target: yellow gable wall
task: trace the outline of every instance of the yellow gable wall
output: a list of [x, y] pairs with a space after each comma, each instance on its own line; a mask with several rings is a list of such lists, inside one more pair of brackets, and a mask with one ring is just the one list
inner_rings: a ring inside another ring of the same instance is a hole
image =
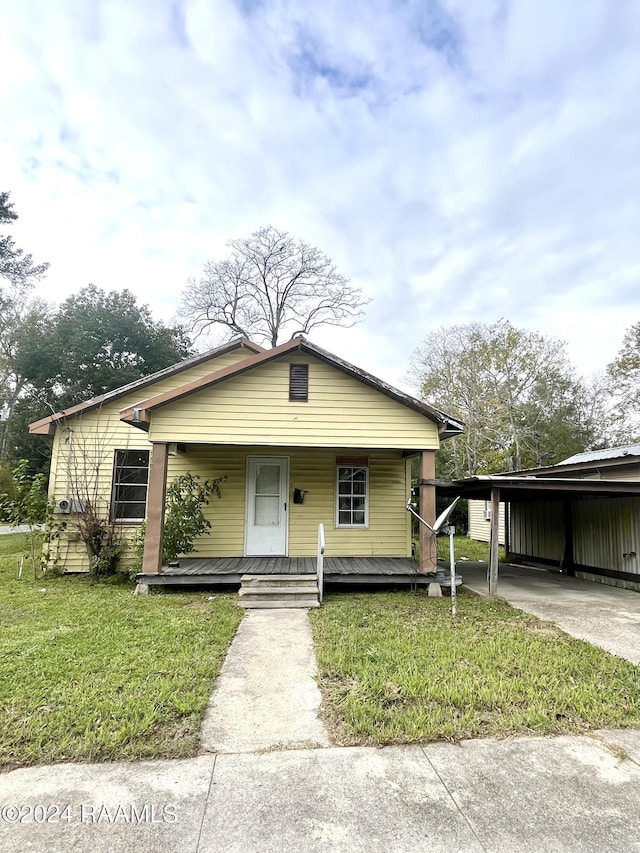
[[[120, 421], [119, 411], [152, 393], [162, 393], [249, 357], [251, 353], [241, 348], [187, 369], [175, 375], [164, 377], [145, 389], [136, 391], [94, 409], [80, 413], [57, 426], [54, 437], [48, 496], [56, 502], [65, 497], [82, 497], [90, 499], [104, 517], [108, 519], [115, 449], [151, 449], [147, 434]], [[88, 569], [88, 560], [84, 544], [76, 541], [77, 535], [74, 529], [73, 515], [60, 517], [68, 522], [69, 531], [61, 537], [58, 549], [58, 565], [69, 571], [83, 571]], [[138, 524], [126, 526], [137, 530]]]
[[[317, 548], [317, 527], [321, 521], [325, 526], [326, 556], [411, 556], [410, 519], [405, 507], [410, 493], [410, 463], [397, 451], [361, 451], [360, 455], [369, 457], [369, 526], [365, 529], [338, 529], [335, 525], [336, 457], [342, 450], [286, 448], [266, 450], [262, 446], [241, 448], [190, 445], [186, 453], [170, 458], [171, 466], [169, 477], [190, 471], [207, 478], [224, 476], [228, 479], [221, 486], [222, 499], [212, 498], [205, 512], [212, 525], [211, 535], [202, 537], [197, 546], [196, 557], [239, 556], [244, 555], [244, 539], [247, 456], [283, 456], [289, 458], [289, 556], [315, 556]], [[293, 488], [307, 489], [303, 505], [293, 504]]]
[[[325, 363], [308, 355], [294, 355], [280, 358], [216, 385], [152, 410], [149, 437], [152, 441], [246, 444], [272, 446], [400, 448], [438, 449], [439, 441], [436, 425], [426, 417]], [[307, 403], [289, 402], [289, 363], [309, 364], [309, 399]]]

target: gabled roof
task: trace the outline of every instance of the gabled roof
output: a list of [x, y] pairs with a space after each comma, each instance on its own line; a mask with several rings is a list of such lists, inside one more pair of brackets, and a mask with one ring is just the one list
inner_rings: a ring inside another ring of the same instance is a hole
[[301, 337], [297, 337], [284, 344], [261, 352], [253, 356], [167, 392], [151, 397], [121, 411], [121, 419], [141, 429], [148, 430], [153, 410], [205, 389], [210, 388], [219, 383], [286, 355], [297, 351], [311, 355], [385, 395], [427, 417], [438, 425], [440, 437], [444, 439], [463, 432], [464, 424], [429, 405], [405, 393], [334, 355]]
[[225, 344], [202, 353], [196, 355], [121, 387], [64, 410], [53, 414], [30, 424], [29, 432], [35, 434], [52, 435], [55, 429], [56, 424], [68, 418], [93, 409], [98, 408], [108, 402], [115, 401], [136, 390], [142, 391], [160, 380], [177, 374], [237, 349], [244, 348], [254, 353], [264, 352], [263, 348], [245, 338], [238, 338]]

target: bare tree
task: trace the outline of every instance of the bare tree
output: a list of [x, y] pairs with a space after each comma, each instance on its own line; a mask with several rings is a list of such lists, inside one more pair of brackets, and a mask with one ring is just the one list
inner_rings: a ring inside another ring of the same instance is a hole
[[206, 263], [201, 279], [189, 281], [183, 297], [182, 315], [193, 323], [194, 330], [198, 333], [213, 325], [224, 326], [232, 332], [275, 346], [282, 337], [305, 333], [320, 325], [351, 326], [361, 319], [365, 304], [361, 290], [350, 286], [348, 280], [339, 273], [331, 260], [321, 251], [270, 225], [257, 231], [247, 239], [236, 239], [229, 242], [232, 253], [226, 260]]

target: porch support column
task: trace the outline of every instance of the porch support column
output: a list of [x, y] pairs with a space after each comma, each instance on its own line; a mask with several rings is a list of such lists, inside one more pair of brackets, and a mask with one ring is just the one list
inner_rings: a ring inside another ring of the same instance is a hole
[[[421, 452], [420, 467], [419, 492], [420, 506], [419, 515], [433, 527], [436, 517], [436, 491], [434, 485], [426, 485], [424, 480], [435, 480], [435, 451], [429, 450]], [[435, 573], [437, 569], [437, 555], [436, 538], [426, 526], [420, 523], [419, 528], [420, 563], [419, 570], [423, 573]]]
[[164, 443], [154, 443], [152, 447], [149, 473], [146, 529], [144, 545], [142, 573], [147, 574], [159, 574], [162, 570], [162, 546], [168, 458], [168, 445]]
[[489, 595], [493, 596], [497, 595], [498, 575], [499, 525], [500, 493], [499, 488], [492, 487], [491, 492], [491, 499], [490, 540], [489, 577]]

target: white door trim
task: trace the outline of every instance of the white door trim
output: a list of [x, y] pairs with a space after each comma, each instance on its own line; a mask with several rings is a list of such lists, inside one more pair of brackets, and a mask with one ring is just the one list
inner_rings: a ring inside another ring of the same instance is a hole
[[[286, 456], [247, 456], [246, 463], [245, 510], [244, 541], [244, 556], [288, 556], [289, 481], [290, 457]], [[258, 528], [253, 526], [255, 499], [255, 488], [254, 465], [261, 464], [278, 463], [280, 467], [280, 489], [279, 524], [277, 529], [280, 535], [278, 539], [276, 529], [272, 529], [271, 543], [262, 543], [254, 533]]]

